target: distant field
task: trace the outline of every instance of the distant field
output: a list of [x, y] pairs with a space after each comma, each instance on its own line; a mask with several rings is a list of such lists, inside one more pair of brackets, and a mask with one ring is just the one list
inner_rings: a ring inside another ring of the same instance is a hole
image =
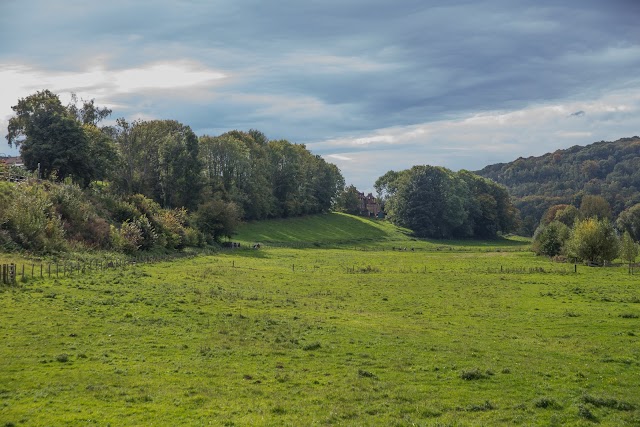
[[[301, 426], [347, 425], [448, 426], [485, 425], [640, 425], [640, 276], [629, 276], [624, 268], [593, 268], [553, 263], [528, 253], [519, 242], [416, 242], [388, 225], [363, 220], [363, 225], [380, 231], [378, 240], [362, 241], [335, 222], [360, 220], [349, 216], [311, 219], [327, 223], [326, 231], [313, 231], [316, 226], [284, 222], [288, 237], [277, 240], [284, 231], [272, 224], [262, 230], [255, 223], [244, 228], [236, 240], [271, 242], [259, 250], [239, 249], [214, 255], [55, 280], [34, 281], [0, 290], [0, 426], [152, 425]], [[285, 244], [316, 241], [321, 247], [291, 248]], [[401, 242], [414, 245], [414, 250], [389, 250]], [[339, 232], [348, 237], [342, 248]]]

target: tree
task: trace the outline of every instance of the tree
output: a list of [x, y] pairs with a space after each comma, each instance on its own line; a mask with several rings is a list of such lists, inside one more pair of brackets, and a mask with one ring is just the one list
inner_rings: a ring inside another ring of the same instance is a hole
[[67, 177], [72, 177], [85, 187], [93, 180], [105, 178], [115, 157], [115, 150], [108, 131], [97, 127], [98, 123], [112, 112], [108, 109], [97, 107], [93, 101], [83, 101], [83, 107], [76, 107], [77, 98], [72, 94], [72, 104], [66, 107], [62, 105], [58, 96], [46, 89], [20, 100], [16, 106], [12, 107], [16, 114], [9, 122], [7, 139], [9, 144], [20, 147], [21, 155], [27, 169], [34, 171], [39, 169], [41, 177], [48, 178], [54, 176], [61, 180]]
[[611, 208], [609, 204], [602, 196], [590, 195], [585, 195], [582, 199], [580, 206], [580, 214], [582, 218], [611, 219]]
[[551, 257], [561, 254], [564, 246], [570, 235], [570, 229], [564, 224], [558, 221], [553, 221], [546, 225], [541, 225], [534, 234], [532, 248], [537, 255], [545, 255]]
[[201, 163], [198, 157], [198, 139], [188, 126], [172, 120], [137, 121], [131, 124], [120, 118], [114, 133], [120, 160], [114, 178], [116, 186], [126, 194], [142, 194], [156, 201], [164, 207], [184, 207], [194, 210], [200, 200], [200, 193], [202, 188]]
[[619, 242], [613, 226], [608, 220], [604, 220], [593, 218], [587, 218], [576, 223], [573, 228], [567, 245], [568, 249], [568, 253], [571, 257], [588, 262], [600, 264], [611, 261], [618, 256], [619, 248]]
[[638, 255], [638, 245], [631, 236], [629, 232], [625, 232], [621, 238], [620, 253], [621, 258], [629, 264], [629, 269], [631, 268], [631, 264], [635, 262], [636, 258]]
[[616, 227], [622, 232], [628, 232], [635, 242], [640, 241], [640, 203], [639, 203], [621, 212], [618, 218], [616, 223]]
[[408, 180], [401, 182], [394, 198], [392, 220], [399, 225], [409, 228], [419, 237], [447, 238], [459, 235], [470, 235], [470, 230], [462, 230], [468, 215], [467, 202], [469, 198], [469, 190], [463, 181], [450, 171], [442, 167], [426, 166], [415, 166], [410, 170]]
[[360, 214], [360, 204], [359, 193], [354, 185], [349, 185], [343, 189], [338, 196], [336, 204], [336, 211], [343, 212], [356, 215]]
[[89, 140], [81, 125], [75, 118], [61, 103], [58, 96], [48, 90], [44, 90], [19, 100], [17, 105], [13, 106], [15, 116], [9, 120], [8, 131], [6, 138], [10, 146], [14, 145], [20, 148], [21, 155], [27, 169], [33, 171], [40, 170], [41, 177], [48, 178], [55, 175], [60, 181], [68, 176], [76, 179], [86, 187], [94, 176], [91, 167], [92, 161]]
[[212, 198], [199, 205], [193, 217], [193, 222], [199, 231], [203, 232], [209, 241], [220, 242], [223, 237], [231, 237], [240, 223], [240, 212], [236, 204], [232, 202], [226, 202], [219, 198]]

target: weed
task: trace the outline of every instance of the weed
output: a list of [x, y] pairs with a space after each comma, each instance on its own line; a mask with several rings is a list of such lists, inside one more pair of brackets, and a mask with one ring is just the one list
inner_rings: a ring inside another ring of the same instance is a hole
[[365, 378], [378, 379], [377, 375], [376, 375], [373, 373], [365, 370], [359, 369], [358, 372], [358, 376]]
[[561, 407], [558, 402], [554, 399], [553, 398], [544, 396], [539, 398], [535, 399], [533, 403], [534, 407], [538, 408], [551, 409], [560, 409]]
[[466, 408], [466, 411], [471, 412], [476, 412], [487, 411], [496, 409], [495, 405], [494, 405], [488, 400], [485, 401], [485, 402], [479, 405], [471, 405]]
[[314, 342], [303, 346], [302, 350], [303, 349], [305, 351], [311, 351], [316, 350], [321, 348], [321, 343], [319, 342]]
[[622, 315], [621, 313], [619, 317], [629, 319], [635, 319], [640, 317], [638, 314], [632, 313], [623, 313]]
[[635, 409], [634, 405], [628, 402], [618, 400], [614, 398], [597, 397], [589, 395], [584, 395], [581, 397], [581, 401], [586, 404], [591, 404], [596, 407], [604, 407], [621, 411], [631, 411]]
[[597, 421], [597, 417], [593, 414], [589, 408], [583, 405], [579, 405], [578, 408], [578, 416], [587, 420], [596, 422]]
[[63, 353], [56, 356], [56, 361], [60, 362], [61, 363], [65, 363], [69, 361], [69, 357], [67, 354]]
[[475, 368], [467, 370], [462, 370], [460, 377], [464, 380], [470, 381], [471, 380], [478, 380], [485, 379], [489, 377], [489, 375], [483, 372], [479, 369], [478, 368]]

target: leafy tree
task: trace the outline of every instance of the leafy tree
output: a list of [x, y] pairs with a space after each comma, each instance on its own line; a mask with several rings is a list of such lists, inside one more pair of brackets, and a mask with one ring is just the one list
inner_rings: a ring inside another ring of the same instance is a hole
[[608, 220], [592, 218], [576, 221], [567, 245], [569, 255], [576, 259], [600, 264], [611, 261], [618, 256], [619, 248], [619, 242], [613, 226]]
[[592, 195], [585, 195], [582, 199], [580, 206], [580, 216], [584, 218], [611, 219], [611, 208], [609, 204], [602, 196]]
[[558, 221], [564, 224], [569, 227], [572, 227], [577, 219], [579, 218], [579, 211], [575, 206], [571, 205], [567, 205], [566, 208], [557, 211], [555, 215], [554, 220]]
[[88, 185], [92, 177], [92, 171], [90, 166], [92, 162], [89, 146], [89, 141], [80, 124], [67, 110], [61, 103], [58, 96], [47, 90], [43, 90], [19, 100], [17, 105], [12, 107], [16, 115], [9, 120], [7, 139], [10, 146], [14, 145], [19, 147], [25, 166], [32, 171], [40, 169], [41, 176], [48, 178], [54, 175], [61, 180], [69, 176], [74, 178], [84, 185]]
[[557, 221], [553, 221], [546, 225], [541, 225], [536, 231], [534, 235], [532, 247], [535, 253], [539, 255], [545, 255], [551, 257], [561, 254], [564, 246], [570, 235], [570, 230], [564, 223]]
[[139, 121], [130, 124], [120, 118], [114, 131], [120, 161], [113, 178], [117, 187], [126, 194], [142, 194], [153, 199], [165, 207], [185, 207], [193, 210], [199, 202], [202, 185], [201, 172], [202, 166], [198, 157], [198, 139], [188, 126], [183, 125], [176, 121], [168, 120]]
[[236, 204], [232, 202], [226, 202], [218, 197], [213, 199], [209, 199], [199, 205], [197, 210], [193, 216], [193, 222], [199, 231], [203, 232], [209, 241], [220, 242], [224, 236], [231, 238], [240, 222], [240, 212]]
[[621, 231], [628, 232], [633, 239], [637, 242], [640, 241], [640, 202], [621, 212], [618, 218], [616, 223], [616, 227]]
[[620, 253], [621, 258], [628, 263], [630, 268], [632, 263], [634, 263], [638, 255], [638, 245], [631, 236], [629, 232], [625, 232], [621, 238]]
[[354, 185], [349, 185], [343, 189], [343, 190], [338, 196], [336, 204], [336, 211], [343, 212], [356, 215], [360, 214], [360, 204], [359, 193]]
[[460, 234], [467, 235], [468, 231], [459, 232], [460, 228], [464, 225], [468, 215], [467, 203], [469, 191], [464, 182], [450, 171], [442, 167], [426, 166], [414, 166], [410, 171], [408, 181], [400, 183], [393, 204], [394, 213], [391, 219], [399, 225], [409, 228], [418, 236], [424, 237], [447, 238]]

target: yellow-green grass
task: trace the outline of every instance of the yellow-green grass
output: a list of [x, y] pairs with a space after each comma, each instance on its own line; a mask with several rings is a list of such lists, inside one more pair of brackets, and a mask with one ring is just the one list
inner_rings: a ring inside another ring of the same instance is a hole
[[30, 281], [17, 287], [4, 287], [0, 293], [0, 425], [112, 425], [275, 425], [590, 425], [638, 425], [640, 421], [640, 279], [621, 268], [592, 268], [553, 263], [529, 253], [467, 246], [462, 251], [450, 243], [452, 250], [409, 251], [333, 249], [263, 247], [259, 250], [239, 249], [214, 255], [55, 280]]
[[246, 223], [241, 226], [233, 240], [251, 246], [256, 243], [271, 246], [300, 248], [327, 247], [350, 247], [358, 249], [375, 248], [418, 250], [466, 250], [470, 248], [494, 248], [523, 250], [531, 243], [529, 239], [518, 237], [501, 238], [493, 240], [433, 240], [412, 238], [410, 230], [394, 226], [389, 221], [334, 212], [320, 215]]

